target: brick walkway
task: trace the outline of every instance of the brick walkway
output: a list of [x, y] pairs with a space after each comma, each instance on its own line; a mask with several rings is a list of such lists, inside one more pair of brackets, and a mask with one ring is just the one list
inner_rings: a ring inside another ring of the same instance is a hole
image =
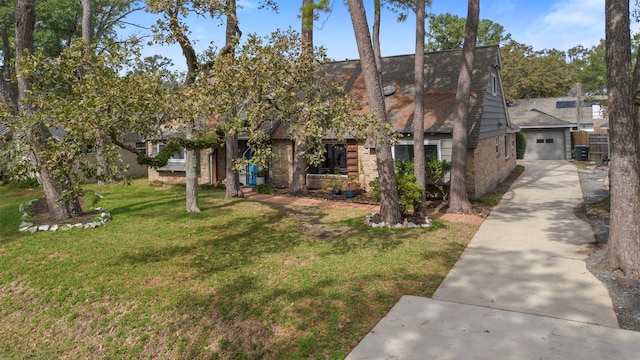
[[[373, 212], [379, 211], [379, 205], [364, 204], [349, 202], [335, 201], [302, 197], [294, 197], [262, 194], [254, 192], [250, 189], [243, 189], [246, 199], [285, 205], [304, 206], [332, 207], [337, 208], [348, 208], [369, 210]], [[461, 223], [478, 226], [483, 222], [484, 218], [478, 215], [439, 213], [428, 214], [428, 218], [436, 218], [451, 222]]]

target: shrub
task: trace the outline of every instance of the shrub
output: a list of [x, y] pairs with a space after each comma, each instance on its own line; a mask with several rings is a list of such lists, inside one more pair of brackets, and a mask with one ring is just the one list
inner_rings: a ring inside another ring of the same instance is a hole
[[523, 159], [526, 149], [526, 140], [524, 135], [522, 132], [518, 132], [517, 134], [516, 132], [516, 158], [519, 159]]
[[276, 190], [274, 186], [269, 184], [260, 184], [252, 187], [253, 191], [263, 194], [269, 194], [269, 195], [273, 194], [277, 191]]
[[449, 171], [451, 170], [451, 164], [445, 160], [431, 159], [425, 163], [426, 179], [431, 182], [434, 186], [438, 188], [442, 194], [444, 200], [446, 200], [447, 196], [444, 185], [444, 179]]
[[[413, 163], [409, 161], [396, 160], [394, 163], [396, 175], [396, 181], [398, 193], [400, 209], [402, 213], [406, 213], [410, 210], [414, 209], [416, 205], [420, 203], [422, 187], [416, 183], [416, 179], [413, 170]], [[371, 189], [371, 193], [374, 200], [379, 201], [380, 199], [379, 186], [379, 180], [377, 177], [369, 183]]]

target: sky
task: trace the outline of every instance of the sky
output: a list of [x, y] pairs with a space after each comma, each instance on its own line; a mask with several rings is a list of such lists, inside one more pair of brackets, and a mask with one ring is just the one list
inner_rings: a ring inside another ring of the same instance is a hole
[[[604, 12], [605, 0], [480, 0], [480, 19], [488, 19], [503, 26], [506, 33], [510, 33], [513, 40], [532, 46], [534, 50], [553, 49], [565, 51], [579, 44], [587, 48], [597, 45], [604, 36]], [[321, 13], [314, 26], [314, 45], [326, 47], [328, 57], [335, 60], [358, 59], [358, 53], [350, 17], [343, 0], [330, 0], [334, 9], [329, 13]], [[279, 13], [259, 8], [260, 0], [237, 0], [242, 7], [238, 12], [240, 30], [244, 35], [254, 33], [265, 36], [277, 29], [286, 29], [290, 27], [299, 32], [301, 26], [298, 15], [302, 0], [278, 0]], [[414, 53], [415, 17], [411, 16], [403, 23], [397, 23], [395, 14], [386, 11], [382, 13], [381, 30], [381, 48], [383, 56], [401, 55]], [[186, 22], [190, 29], [198, 51], [202, 51], [212, 42], [218, 48], [224, 44], [224, 27], [222, 21], [192, 17]], [[433, 14], [451, 13], [466, 18], [467, 0], [433, 0], [429, 12]], [[160, 54], [173, 59], [176, 69], [186, 69], [179, 47], [154, 45], [144, 49], [144, 55]], [[155, 22], [156, 15], [139, 12], [127, 18], [128, 21], [148, 26]], [[370, 24], [373, 11], [373, 0], [364, 0]], [[135, 33], [139, 35], [146, 35], [149, 31], [129, 28], [123, 34]]]

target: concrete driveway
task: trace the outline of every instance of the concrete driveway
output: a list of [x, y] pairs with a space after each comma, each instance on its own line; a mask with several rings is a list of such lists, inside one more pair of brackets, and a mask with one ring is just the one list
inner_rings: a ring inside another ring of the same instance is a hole
[[409, 296], [404, 296], [349, 355], [346, 359], [637, 359], [640, 352], [640, 333], [619, 329], [607, 288], [587, 270], [585, 260], [588, 255], [588, 244], [594, 241], [591, 226], [574, 215], [573, 210], [583, 199], [576, 167], [567, 161], [524, 161], [525, 171], [481, 226], [455, 265], [431, 299]]

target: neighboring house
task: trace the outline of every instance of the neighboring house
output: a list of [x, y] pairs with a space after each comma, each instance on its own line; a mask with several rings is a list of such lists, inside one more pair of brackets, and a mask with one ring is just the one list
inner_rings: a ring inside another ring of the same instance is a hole
[[[512, 172], [516, 165], [515, 146], [515, 134], [519, 130], [511, 125], [503, 93], [500, 71], [502, 65], [498, 46], [476, 48], [468, 122], [467, 163], [467, 184], [470, 197], [475, 198], [494, 190], [497, 184]], [[456, 89], [460, 66], [461, 50], [454, 50], [425, 54], [425, 137], [424, 146], [426, 156], [451, 161], [452, 135]], [[389, 121], [393, 123], [395, 130], [402, 135], [398, 144], [392, 148], [394, 158], [411, 160], [413, 155], [414, 55], [383, 57], [383, 81], [387, 95], [385, 99]], [[364, 190], [377, 175], [375, 146], [369, 142], [352, 139], [341, 141], [327, 137], [323, 142], [327, 153], [325, 162], [319, 166], [309, 168], [307, 178], [308, 188], [322, 188], [330, 177], [340, 176], [345, 180], [349, 178], [356, 179]], [[288, 187], [292, 180], [294, 144], [287, 132], [285, 122], [274, 121], [267, 125], [275, 158], [267, 174], [268, 181], [277, 187]], [[350, 95], [360, 99], [366, 110], [367, 96], [359, 60], [349, 60], [323, 65], [326, 73], [343, 84]], [[224, 180], [224, 147], [199, 152], [200, 183], [216, 183]], [[184, 182], [184, 168], [171, 167], [166, 169], [149, 169], [149, 181]], [[240, 137], [239, 155], [246, 155], [250, 153], [245, 139]], [[180, 154], [176, 154], [176, 164], [181, 161]], [[246, 177], [241, 175], [241, 182], [246, 184]]]
[[[476, 48], [468, 121], [467, 166], [467, 186], [470, 197], [475, 198], [495, 189], [497, 183], [504, 179], [516, 167], [515, 144], [515, 133], [519, 131], [511, 125], [506, 108], [500, 76], [501, 60], [498, 46]], [[424, 144], [426, 156], [451, 161], [453, 122], [456, 91], [462, 50], [453, 50], [425, 54], [425, 114], [424, 119], [425, 137]], [[382, 64], [387, 114], [396, 131], [402, 135], [398, 144], [392, 148], [394, 158], [409, 160], [413, 158], [414, 64], [414, 55], [383, 57]], [[327, 155], [325, 163], [308, 171], [308, 187], [322, 187], [327, 177], [339, 172], [344, 177], [356, 177], [364, 188], [377, 176], [376, 161], [376, 148], [367, 141], [324, 139]], [[359, 59], [325, 64], [327, 74], [343, 84], [350, 95], [360, 99], [364, 108], [367, 108], [367, 96]], [[276, 129], [272, 136], [273, 150], [278, 156], [271, 169], [272, 181], [275, 186], [289, 186], [292, 176], [293, 144], [284, 131]]]
[[[129, 151], [119, 148], [118, 151], [119, 155], [118, 168], [122, 169], [118, 175], [130, 178], [139, 178], [147, 176], [147, 166], [143, 165], [137, 163], [137, 156]], [[141, 136], [132, 133], [128, 133], [120, 140], [128, 146], [144, 147], [145, 144]], [[54, 128], [49, 128], [50, 132], [53, 137], [58, 140], [63, 140], [65, 133], [64, 129]], [[91, 163], [95, 163], [96, 159], [96, 154], [94, 149], [89, 149], [85, 155], [83, 155], [83, 159], [89, 160]], [[83, 181], [92, 182], [98, 181], [95, 178], [91, 179], [86, 179]]]
[[519, 127], [525, 136], [527, 146], [524, 158], [531, 160], [555, 160], [570, 159], [572, 155], [572, 150], [571, 132], [580, 130], [595, 134], [606, 133], [606, 129], [602, 127], [606, 121], [603, 115], [603, 107], [599, 101], [583, 101], [581, 106], [577, 106], [578, 102], [575, 97], [556, 97], [552, 98], [520, 99], [508, 108], [510, 118], [513, 124]]

